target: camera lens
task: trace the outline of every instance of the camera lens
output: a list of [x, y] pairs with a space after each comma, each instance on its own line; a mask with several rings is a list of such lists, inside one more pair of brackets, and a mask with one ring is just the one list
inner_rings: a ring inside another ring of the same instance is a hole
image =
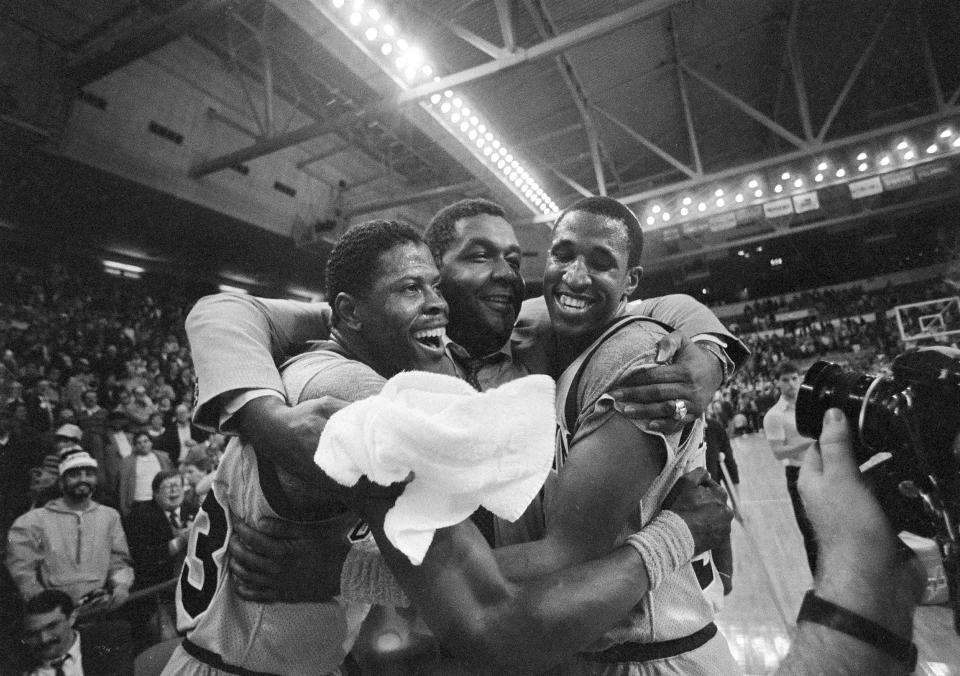
[[[822, 421], [827, 408], [838, 408], [843, 411], [851, 425], [855, 427], [858, 444], [867, 447], [875, 446], [889, 430], [891, 412], [879, 402], [886, 400], [894, 388], [892, 382], [879, 376], [867, 375], [852, 371], [844, 371], [838, 364], [819, 360], [810, 368], [800, 386], [796, 407], [796, 420], [799, 433], [807, 437], [818, 438], [822, 431]], [[868, 458], [859, 458], [860, 453], [858, 448], [858, 458], [861, 462]]]

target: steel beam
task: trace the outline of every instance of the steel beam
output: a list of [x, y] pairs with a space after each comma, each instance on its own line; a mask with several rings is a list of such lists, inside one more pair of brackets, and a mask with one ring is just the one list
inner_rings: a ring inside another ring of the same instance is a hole
[[671, 9], [670, 16], [670, 27], [674, 51], [674, 59], [679, 91], [684, 118], [696, 175], [702, 175], [703, 169], [688, 93], [681, 63], [679, 41], [675, 25], [675, 12]]
[[768, 117], [752, 106], [684, 63], [682, 67], [686, 73], [690, 75], [739, 110], [793, 145], [799, 148], [805, 148], [807, 143]]
[[406, 104], [429, 96], [434, 93], [482, 79], [511, 68], [533, 61], [553, 56], [583, 43], [600, 37], [625, 26], [662, 12], [679, 3], [683, 0], [646, 0], [618, 12], [564, 33], [526, 49], [518, 48], [514, 53], [444, 77], [439, 80], [421, 85], [407, 90], [398, 97], [397, 104]]
[[301, 169], [316, 162], [338, 154], [350, 149], [351, 145], [345, 145], [333, 148], [318, 154], [312, 155], [296, 163], [296, 168]]
[[[562, 53], [554, 57], [556, 65], [582, 120], [586, 135], [599, 193], [604, 196], [607, 194], [602, 158], [603, 151], [599, 132], [589, 111], [590, 104], [582, 83], [565, 54]], [[541, 0], [524, 0], [527, 9], [542, 39], [548, 39], [553, 36], [555, 28]]]
[[255, 105], [253, 97], [243, 77], [240, 66], [238, 53], [233, 41], [232, 34], [228, 27], [226, 31], [228, 55], [230, 62], [231, 69], [240, 86], [252, 117], [259, 131], [259, 138], [268, 136], [267, 129]]
[[346, 206], [344, 210], [347, 217], [380, 211], [391, 208], [425, 201], [439, 197], [443, 197], [452, 193], [464, 193], [476, 190], [484, 187], [480, 181], [472, 180], [451, 185], [442, 186], [411, 194], [407, 194], [399, 197], [382, 199], [353, 206]]
[[84, 54], [82, 49], [79, 58], [67, 68], [68, 75], [81, 87], [85, 86], [169, 43], [193, 27], [211, 21], [225, 8], [233, 4], [234, 0], [193, 0], [155, 20], [142, 23], [114, 37], [109, 47], [99, 52]]
[[920, 35], [924, 58], [925, 66], [931, 90], [934, 96], [936, 103], [938, 109], [942, 109], [946, 104], [942, 87], [940, 82], [927, 32], [925, 23], [922, 16], [922, 6], [919, 0], [914, 0], [914, 6], [917, 28]]
[[190, 170], [189, 175], [195, 179], [249, 160], [260, 157], [329, 133], [333, 133], [353, 124], [361, 117], [381, 114], [394, 110], [392, 102], [382, 101], [367, 106], [361, 113], [348, 112], [329, 119], [312, 123], [288, 133], [263, 140], [252, 145], [214, 159], [198, 163]]
[[695, 171], [684, 164], [628, 125], [617, 118], [608, 112], [595, 105], [593, 107], [605, 117], [646, 148], [691, 178], [695, 178], [701, 174]]
[[550, 165], [544, 165], [544, 166], [581, 195], [585, 197], [595, 196], [591, 191], [576, 181], [559, 170]]
[[210, 106], [207, 110], [207, 114], [210, 119], [220, 122], [237, 131], [252, 138], [258, 138], [259, 136], [258, 132], [248, 128], [231, 118], [221, 113], [216, 109]]
[[505, 50], [508, 52], [512, 52], [516, 49], [516, 45], [512, 14], [513, 6], [510, 0], [494, 0], [498, 17]]
[[[395, 111], [398, 107], [409, 104], [450, 87], [478, 80], [521, 64], [548, 57], [665, 10], [683, 0], [648, 0], [548, 40], [528, 49], [519, 49], [512, 54], [408, 90], [393, 99], [382, 99], [365, 106], [364, 114], [371, 117]], [[196, 178], [269, 154], [324, 134], [334, 132], [356, 120], [357, 114], [346, 114], [327, 120], [307, 125], [296, 130], [267, 139], [220, 157], [199, 163], [190, 170], [190, 176]]]
[[898, 4], [899, 0], [891, 0], [891, 3], [851, 72], [847, 80], [827, 116], [817, 137], [818, 141], [823, 142], [835, 118], [857, 80], [864, 67], [869, 59], [887, 24]]
[[518, 148], [530, 148], [574, 132], [579, 131], [584, 127], [581, 122], [568, 125], [564, 127], [553, 130], [525, 141], [522, 141], [516, 144]]
[[814, 132], [811, 120], [804, 79], [798, 51], [798, 46], [796, 37], [799, 14], [800, 0], [794, 0], [788, 27], [787, 42], [787, 54], [791, 70], [799, 114], [807, 142], [814, 140]]

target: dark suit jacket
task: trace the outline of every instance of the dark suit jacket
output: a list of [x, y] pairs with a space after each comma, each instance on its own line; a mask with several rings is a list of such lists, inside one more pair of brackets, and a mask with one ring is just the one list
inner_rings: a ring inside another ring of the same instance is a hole
[[[172, 461], [176, 464], [183, 459], [180, 449], [180, 442], [177, 430], [177, 424], [174, 420], [165, 424], [165, 432], [160, 439], [160, 442], [156, 444], [157, 448], [164, 450], [170, 455]], [[199, 443], [206, 440], [209, 434], [195, 425], [191, 424], [190, 435], [193, 440]]]
[[[134, 504], [124, 522], [124, 526], [132, 558], [135, 575], [135, 588], [142, 588], [172, 579], [178, 573], [178, 569], [183, 557], [182, 552], [174, 556], [169, 555], [168, 543], [174, 536], [166, 513], [155, 502]], [[186, 524], [194, 518], [196, 510], [185, 504], [181, 508], [180, 515], [181, 523]]]
[[[118, 502], [121, 514], [127, 515], [134, 501], [134, 493], [136, 482], [136, 454], [132, 453], [128, 456], [121, 459], [119, 475], [119, 487]], [[172, 463], [167, 453], [160, 451], [152, 451], [158, 458], [161, 470], [172, 469]]]

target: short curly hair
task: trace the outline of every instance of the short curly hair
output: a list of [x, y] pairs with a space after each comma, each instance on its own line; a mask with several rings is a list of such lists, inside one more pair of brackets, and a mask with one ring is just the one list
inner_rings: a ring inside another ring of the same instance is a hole
[[451, 242], [456, 238], [456, 224], [459, 220], [483, 214], [505, 218], [507, 213], [501, 206], [491, 201], [480, 198], [462, 200], [443, 208], [433, 216], [424, 233], [424, 238], [439, 266], [443, 256], [451, 246]]
[[553, 228], [554, 232], [568, 214], [575, 212], [586, 212], [623, 222], [627, 231], [628, 241], [628, 267], [634, 267], [639, 265], [643, 248], [643, 233], [642, 228], [636, 216], [630, 209], [620, 202], [612, 198], [604, 196], [590, 196], [577, 201], [562, 212], [555, 222]]
[[[373, 220], [352, 226], [344, 233], [331, 252], [326, 262], [325, 277], [325, 290], [328, 301], [332, 304], [339, 293], [343, 292], [359, 297], [367, 295], [372, 287], [378, 270], [378, 260], [381, 254], [398, 245], [408, 242], [416, 244], [424, 243], [423, 237], [411, 226], [391, 220]], [[333, 322], [337, 324], [337, 316], [334, 312]]]

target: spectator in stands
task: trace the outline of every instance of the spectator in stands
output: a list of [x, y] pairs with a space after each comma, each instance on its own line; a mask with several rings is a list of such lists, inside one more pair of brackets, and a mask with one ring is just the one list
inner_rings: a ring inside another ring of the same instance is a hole
[[90, 435], [90, 442], [96, 445], [97, 441], [92, 438], [97, 436], [101, 450], [106, 445], [108, 411], [101, 407], [98, 392], [94, 389], [87, 389], [82, 396], [82, 402], [77, 411], [77, 425], [84, 431], [85, 436]]
[[134, 504], [128, 516], [124, 519], [125, 530], [129, 535], [129, 542], [138, 589], [173, 579], [182, 562], [191, 524], [197, 510], [184, 504], [184, 479], [177, 470], [164, 470], [156, 474], [151, 485], [153, 501]]
[[199, 507], [210, 488], [214, 477], [212, 473], [213, 463], [208, 456], [204, 445], [195, 445], [185, 454], [185, 458], [180, 464], [179, 470], [184, 479], [184, 504], [192, 505], [194, 509]]
[[167, 451], [175, 462], [180, 458], [185, 458], [190, 449], [197, 443], [206, 441], [209, 434], [192, 424], [190, 408], [185, 404], [176, 405], [174, 421], [166, 430], [166, 437], [161, 445], [163, 449]]
[[798, 526], [801, 532], [811, 573], [816, 577], [817, 567], [817, 544], [811, 523], [807, 517], [805, 508], [797, 487], [797, 483], [805, 452], [813, 445], [814, 440], [800, 435], [797, 430], [796, 421], [796, 403], [800, 382], [800, 375], [796, 366], [790, 362], [781, 362], [776, 372], [777, 381], [780, 392], [780, 398], [764, 417], [763, 424], [766, 439], [775, 457], [784, 464], [787, 487]]
[[165, 442], [168, 437], [162, 413], [157, 409], [150, 416], [148, 425], [145, 430], [150, 437], [154, 448], [168, 453], [175, 462], [171, 448], [167, 446]]
[[80, 634], [74, 628], [77, 619], [78, 611], [69, 595], [59, 590], [45, 590], [34, 597], [25, 605], [19, 631], [19, 646], [9, 646], [3, 661], [3, 673], [31, 676], [54, 674], [58, 676], [73, 676], [99, 673], [92, 669], [94, 659], [82, 649]]
[[121, 412], [130, 420], [127, 410], [133, 403], [133, 396], [132, 392], [121, 386], [115, 392], [115, 397], [116, 404], [113, 409], [115, 411]]
[[167, 453], [153, 450], [151, 438], [146, 432], [136, 432], [133, 436], [133, 453], [122, 459], [120, 466], [118, 502], [121, 513], [125, 516], [129, 514], [133, 505], [138, 502], [151, 502], [153, 498], [152, 483], [154, 476], [160, 471], [172, 469], [172, 464]]
[[69, 378], [64, 388], [64, 398], [67, 404], [75, 410], [80, 410], [84, 403], [83, 399], [85, 394], [91, 387], [97, 378], [92, 374], [89, 360], [83, 357], [77, 360], [77, 364], [75, 372]]
[[29, 493], [31, 469], [40, 463], [39, 441], [36, 436], [28, 437], [14, 425], [13, 414], [8, 410], [0, 408], [0, 532], [6, 533], [14, 519], [28, 510], [31, 502]]
[[143, 385], [137, 385], [132, 391], [133, 396], [131, 402], [124, 408], [130, 420], [134, 431], [145, 430], [149, 427], [150, 416], [156, 411], [156, 407], [147, 395], [146, 387]]
[[94, 624], [83, 624], [78, 618], [80, 608], [75, 605], [68, 595], [58, 590], [45, 590], [27, 602], [22, 612], [22, 619], [17, 630], [18, 643], [6, 651], [0, 666], [0, 673], [31, 676], [127, 676], [132, 673], [133, 661], [128, 625], [122, 621], [111, 621]]
[[47, 432], [54, 426], [55, 418], [55, 410], [59, 397], [49, 381], [44, 379], [38, 381], [32, 391], [26, 398], [28, 419], [31, 426], [40, 432]]
[[154, 384], [150, 396], [153, 401], [158, 402], [163, 398], [167, 398], [172, 401], [176, 396], [174, 389], [167, 381], [165, 376], [163, 373], [159, 373], [153, 377]]
[[104, 473], [106, 480], [104, 495], [110, 505], [117, 506], [119, 495], [119, 481], [121, 461], [133, 453], [133, 444], [132, 435], [126, 431], [129, 423], [126, 413], [118, 411], [111, 411], [107, 417], [107, 424], [106, 445], [104, 449]]
[[9, 532], [6, 565], [23, 598], [28, 599], [45, 589], [58, 589], [67, 592], [76, 604], [89, 595], [97, 596], [96, 604], [109, 608], [117, 607], [125, 601], [133, 581], [133, 571], [126, 539], [118, 513], [113, 509], [98, 503], [92, 499], [97, 479], [96, 461], [81, 449], [66, 454], [58, 467], [63, 496], [17, 518]]

